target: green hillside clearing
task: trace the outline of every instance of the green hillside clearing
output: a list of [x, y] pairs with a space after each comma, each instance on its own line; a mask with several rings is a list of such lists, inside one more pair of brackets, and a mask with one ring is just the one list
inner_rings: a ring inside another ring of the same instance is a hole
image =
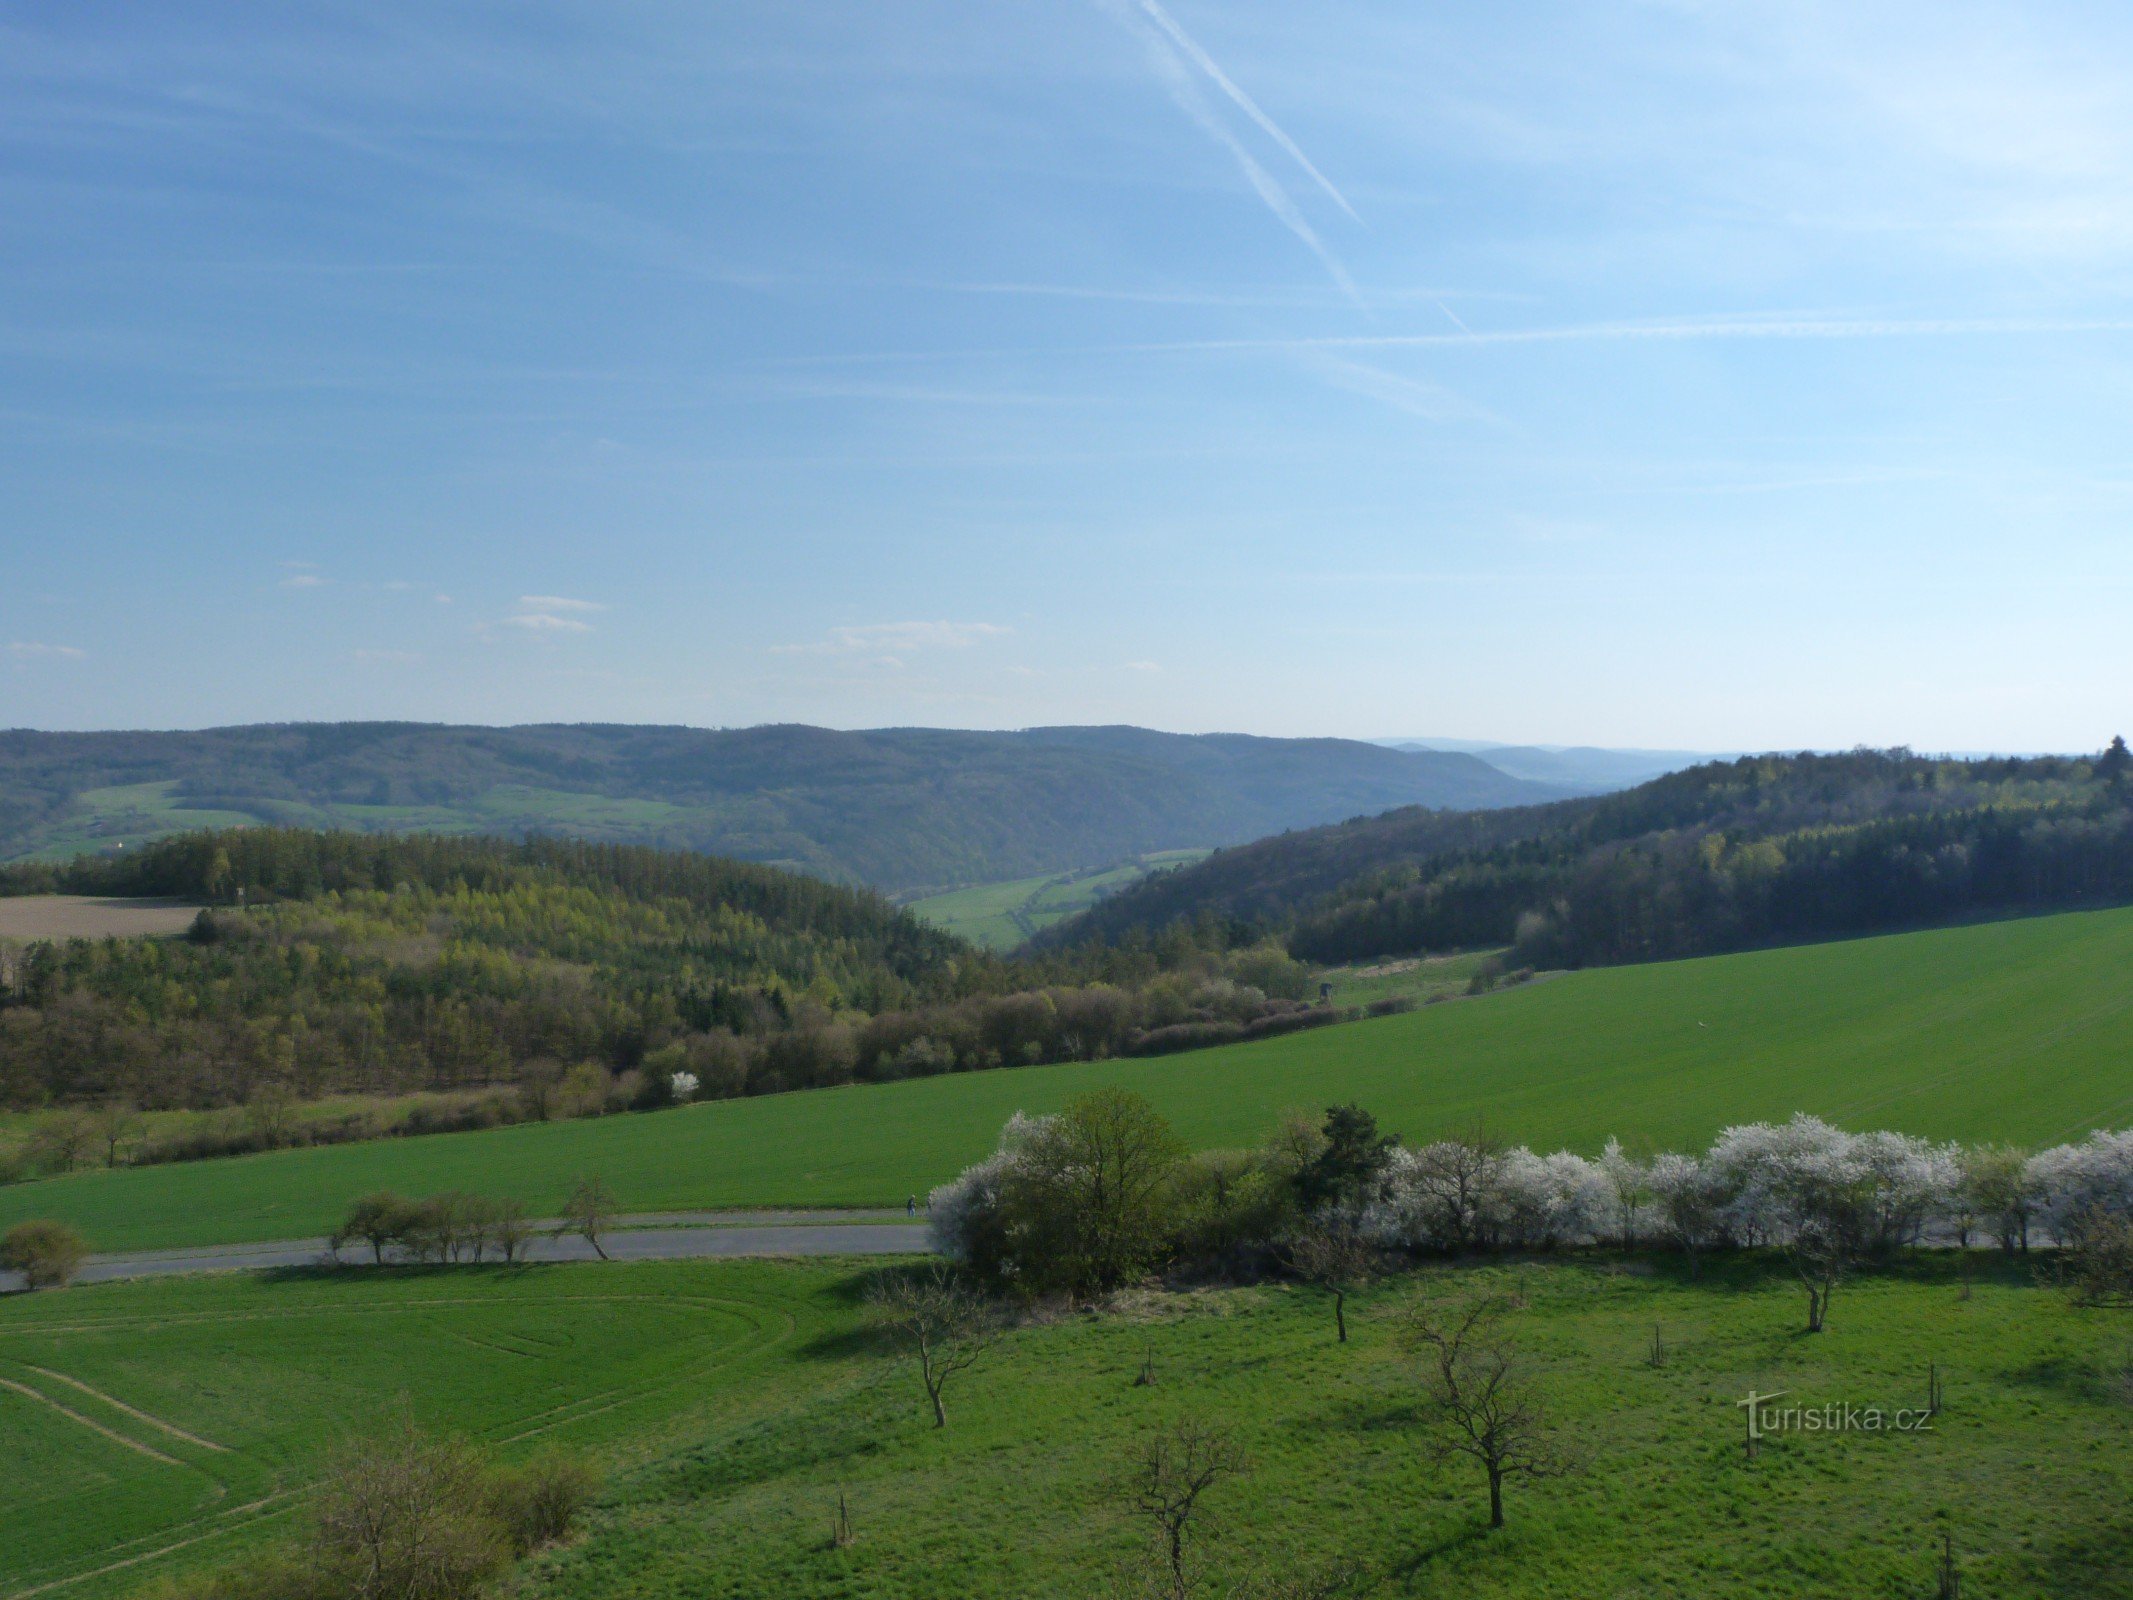
[[966, 887], [908, 902], [906, 908], [933, 924], [977, 944], [996, 950], [1009, 950], [1040, 931], [1161, 869], [1191, 865], [1212, 853], [1202, 848], [1146, 853], [1131, 863]]

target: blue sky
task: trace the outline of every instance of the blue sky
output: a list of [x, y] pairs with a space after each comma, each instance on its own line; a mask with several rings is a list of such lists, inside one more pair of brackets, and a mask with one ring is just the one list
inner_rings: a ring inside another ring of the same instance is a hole
[[1720, 748], [1910, 742], [1925, 748], [2092, 748], [2126, 724], [2133, 559], [2133, 12], [2099, 5], [1200, 3], [1196, 1], [418, 5], [6, 6], [0, 34], [0, 725], [76, 728], [356, 717], [1001, 726], [1118, 720], [1192, 731], [1441, 735]]

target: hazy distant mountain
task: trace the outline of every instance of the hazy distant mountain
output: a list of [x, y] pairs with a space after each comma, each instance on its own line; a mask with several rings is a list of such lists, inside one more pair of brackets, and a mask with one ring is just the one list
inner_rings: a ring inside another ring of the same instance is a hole
[[101, 850], [199, 826], [268, 822], [293, 826], [573, 836], [711, 851], [896, 891], [1020, 877], [1108, 863], [1171, 848], [1223, 845], [1404, 805], [1465, 809], [1531, 803], [1571, 792], [1564, 786], [1515, 778], [1465, 753], [1397, 750], [1359, 741], [1169, 734], [1128, 727], [1045, 728], [1001, 733], [898, 728], [850, 733], [795, 725], [726, 730], [610, 725], [459, 727], [398, 723], [274, 724], [165, 734], [0, 732], [0, 859]]
[[1403, 738], [1378, 741], [1395, 750], [1470, 753], [1511, 777], [1552, 784], [1583, 793], [1604, 793], [1626, 788], [1721, 756], [1715, 753], [1674, 750], [1626, 749], [1584, 746], [1541, 746], [1424, 738]]

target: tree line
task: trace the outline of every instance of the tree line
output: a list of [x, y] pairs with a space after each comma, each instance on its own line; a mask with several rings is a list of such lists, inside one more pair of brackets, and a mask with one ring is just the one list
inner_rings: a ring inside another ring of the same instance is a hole
[[1411, 810], [1263, 841], [1138, 885], [1045, 936], [1047, 946], [1115, 942], [1173, 927], [1206, 944], [1279, 940], [1298, 958], [1331, 964], [1415, 951], [1512, 946], [1516, 964], [1561, 967], [1660, 959], [2045, 907], [2118, 903], [2133, 899], [2133, 757], [2117, 739], [2098, 757], [1955, 761], [1917, 756], [1906, 750], [1754, 757], [1707, 764], [1604, 798], [1456, 817]]
[[[1312, 973], [1274, 945], [1213, 948], [1182, 933], [1012, 961], [982, 952], [869, 894], [746, 863], [615, 845], [248, 829], [176, 838], [117, 859], [0, 870], [0, 888], [192, 897], [207, 906], [184, 939], [43, 941], [0, 955], [0, 1106], [91, 1106], [120, 1119], [144, 1109], [247, 1107], [242, 1126], [194, 1136], [199, 1150], [134, 1137], [126, 1146], [139, 1159], [224, 1153], [382, 1132], [355, 1113], [345, 1128], [282, 1113], [281, 1105], [343, 1091], [395, 1095], [509, 1086], [509, 1100], [460, 1107], [477, 1124], [860, 1081], [1183, 1048], [1329, 1021], [1335, 1013], [1308, 1004]], [[114, 1153], [87, 1111], [43, 1133], [38, 1164], [48, 1171]]]

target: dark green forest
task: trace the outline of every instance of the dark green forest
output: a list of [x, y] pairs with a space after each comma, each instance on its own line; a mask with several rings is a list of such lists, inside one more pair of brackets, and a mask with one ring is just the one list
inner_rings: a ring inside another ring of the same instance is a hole
[[1650, 960], [1899, 928], [1956, 918], [2133, 899], [2133, 759], [2117, 740], [2101, 757], [1968, 760], [1926, 758], [1904, 750], [1756, 757], [1706, 764], [1609, 796], [1465, 815], [1408, 810], [1260, 841], [1141, 883], [1044, 936], [1046, 948], [1100, 946], [1183, 926], [1245, 944], [1276, 937], [1299, 959], [1332, 963], [1429, 950], [1509, 945], [1520, 965], [1562, 967]]
[[902, 893], [1108, 864], [1158, 850], [1232, 843], [1394, 806], [1485, 807], [1548, 798], [1566, 791], [1509, 777], [1469, 755], [1403, 751], [1347, 740], [1175, 735], [1128, 727], [1047, 728], [1005, 732], [905, 729], [846, 732], [794, 725], [727, 730], [607, 725], [455, 727], [402, 723], [317, 723], [170, 732], [0, 732], [0, 860], [94, 852], [203, 828], [253, 824], [354, 831], [553, 835], [721, 854]]
[[875, 894], [757, 865], [630, 845], [247, 829], [180, 837], [120, 856], [0, 869], [0, 891], [185, 897], [207, 903], [187, 938], [36, 942], [0, 959], [0, 1103], [21, 1107], [57, 1102], [205, 1108], [250, 1103], [264, 1092], [295, 1096], [546, 1083], [587, 1064], [619, 1082], [628, 1103], [662, 1104], [678, 1071], [694, 1076], [698, 1095], [728, 1095], [1163, 1048], [1318, 1019], [1300, 1005], [1309, 974], [1275, 949], [1206, 950], [1182, 932], [1101, 949], [1006, 962], [928, 926]]

